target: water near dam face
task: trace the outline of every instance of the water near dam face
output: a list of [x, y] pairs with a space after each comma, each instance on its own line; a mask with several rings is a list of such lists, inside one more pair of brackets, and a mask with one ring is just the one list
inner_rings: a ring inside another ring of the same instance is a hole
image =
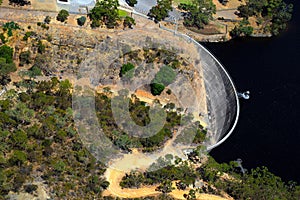
[[226, 162], [240, 158], [243, 160], [243, 166], [248, 169], [263, 165], [268, 167], [270, 171], [281, 177], [284, 181], [293, 180], [300, 183], [300, 86], [300, 66], [299, 62], [300, 56], [300, 2], [295, 0], [286, 1], [294, 4], [294, 14], [293, 19], [290, 23], [287, 30], [278, 37], [270, 38], [254, 38], [236, 39], [226, 43], [214, 43], [204, 44], [221, 62], [228, 71], [237, 87], [238, 91], [243, 92], [247, 90], [251, 92], [249, 100], [241, 100], [241, 110], [238, 124], [232, 135], [220, 146], [211, 151], [211, 155], [219, 162]]

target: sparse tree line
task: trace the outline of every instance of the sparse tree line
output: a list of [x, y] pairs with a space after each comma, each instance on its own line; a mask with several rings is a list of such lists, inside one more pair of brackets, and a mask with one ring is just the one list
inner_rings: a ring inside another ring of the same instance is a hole
[[[255, 16], [257, 25], [261, 26], [264, 32], [269, 33], [273, 35], [277, 35], [286, 28], [287, 22], [292, 18], [293, 4], [287, 4], [282, 0], [247, 0], [245, 5], [238, 6], [238, 15], [244, 18], [230, 33], [231, 37], [251, 36], [254, 30], [248, 21], [249, 17]], [[122, 19], [124, 28], [128, 27], [131, 28], [135, 25], [135, 20], [129, 16], [120, 17], [118, 8], [119, 4], [118, 0], [107, 0], [103, 1], [98, 1], [95, 6], [90, 12], [88, 16], [91, 21], [91, 28], [97, 28], [103, 25], [108, 28], [114, 28], [119, 25], [118, 22]], [[190, 3], [180, 3], [178, 8], [183, 11], [184, 21], [184, 25], [187, 27], [194, 27], [198, 29], [203, 29], [205, 25], [209, 24], [209, 20], [213, 20], [213, 16], [216, 12], [216, 7], [211, 0], [195, 0]], [[158, 22], [163, 20], [169, 16], [169, 12], [173, 10], [172, 4], [172, 0], [158, 0], [156, 5], [151, 8], [148, 16]], [[58, 21], [65, 22], [69, 15], [68, 10], [61, 10], [58, 14], [56, 18]], [[19, 6], [30, 5], [30, 1], [26, 0], [10, 0], [10, 4]], [[86, 21], [86, 17], [83, 16], [77, 19], [78, 25], [83, 26]], [[137, 0], [126, 0], [129, 6], [133, 7], [137, 4]], [[228, 3], [228, 0], [220, 2], [224, 4]], [[48, 27], [43, 24], [46, 29]]]

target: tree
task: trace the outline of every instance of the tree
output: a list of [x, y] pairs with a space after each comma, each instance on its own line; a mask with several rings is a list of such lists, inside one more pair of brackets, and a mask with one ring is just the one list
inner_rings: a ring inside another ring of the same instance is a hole
[[27, 134], [23, 131], [19, 130], [14, 133], [12, 135], [13, 146], [17, 147], [24, 148], [27, 142]]
[[77, 18], [77, 22], [79, 26], [83, 26], [84, 25], [86, 21], [86, 17], [82, 16], [79, 18]]
[[150, 85], [151, 89], [151, 93], [155, 96], [158, 95], [160, 95], [165, 88], [166, 87], [162, 84], [156, 83], [151, 83]]
[[21, 52], [19, 56], [20, 61], [20, 65], [22, 66], [26, 64], [30, 64], [31, 62], [30, 63], [30, 58], [31, 52], [28, 50], [29, 51]]
[[188, 191], [190, 192], [188, 194], [184, 194], [184, 198], [188, 200], [195, 200], [196, 198], [196, 191], [192, 189]]
[[291, 20], [292, 16], [293, 9], [293, 5], [291, 4], [287, 4], [283, 2], [281, 2], [277, 8], [271, 13], [273, 13], [272, 17], [271, 32], [273, 35], [278, 35], [280, 32], [281, 31], [285, 29], [286, 27], [287, 22]]
[[50, 16], [46, 16], [44, 20], [45, 23], [48, 24], [51, 22], [51, 17]]
[[9, 4], [12, 5], [17, 6], [15, 5], [20, 6], [31, 5], [31, 2], [26, 0], [9, 0]]
[[[136, 67], [131, 63], [125, 63], [127, 64], [123, 64], [120, 71], [120, 76], [123, 77], [125, 75], [129, 77], [133, 77], [133, 74], [134, 70], [132, 70]], [[130, 75], [126, 75], [126, 74], [128, 71]]]
[[17, 121], [22, 124], [29, 124], [32, 119], [34, 116], [34, 110], [28, 108], [28, 106], [24, 103], [20, 102], [12, 109], [11, 109], [8, 111], [7, 112], [9, 115], [11, 117]]
[[148, 16], [155, 19], [156, 21], [160, 21], [164, 19], [168, 16], [168, 12], [173, 10], [172, 5], [172, 0], [158, 0], [157, 3], [157, 5], [153, 6], [150, 10]]
[[28, 71], [28, 73], [29, 77], [35, 78], [34, 77], [42, 75], [42, 72], [40, 68], [39, 68], [35, 65], [31, 67]]
[[124, 28], [128, 27], [131, 28], [133, 27], [131, 26], [136, 24], [134, 19], [132, 17], [126, 16], [123, 23]]
[[92, 25], [93, 28], [98, 27], [102, 24], [100, 22], [104, 23], [108, 28], [113, 28], [116, 26], [116, 22], [119, 18], [118, 10], [119, 2], [116, 0], [107, 0], [105, 1], [98, 1], [95, 6], [90, 12], [88, 15], [92, 22], [91, 27]]
[[63, 9], [64, 10], [60, 10], [57, 16], [57, 20], [62, 22], [66, 21], [69, 15], [69, 12], [68, 11]]
[[64, 171], [66, 167], [66, 165], [62, 160], [58, 160], [60, 161], [55, 162], [53, 166], [53, 167], [55, 171], [60, 173]]
[[38, 49], [38, 53], [43, 54], [45, 52], [45, 48], [46, 48], [44, 44], [43, 44], [41, 40], [39, 40], [37, 45]]
[[195, 27], [199, 29], [204, 28], [204, 25], [206, 25], [210, 22], [208, 21], [213, 19], [212, 15], [216, 13], [216, 7], [213, 3], [212, 0], [196, 0], [194, 5], [186, 4], [182, 4], [182, 2], [179, 6], [179, 8], [187, 11], [187, 12], [184, 17], [184, 25], [188, 27]]
[[138, 172], [134, 171], [129, 172], [131, 173], [125, 175], [122, 179], [120, 183], [120, 186], [123, 188], [139, 188], [143, 182], [144, 178], [142, 174]]
[[234, 27], [234, 29], [230, 31], [230, 35], [233, 37], [250, 36], [253, 32], [253, 27], [249, 25], [251, 23], [245, 19], [243, 19], [239, 24], [239, 25]]
[[10, 47], [6, 45], [4, 45], [0, 47], [0, 58], [4, 58], [7, 64], [8, 63], [12, 63], [13, 61], [13, 48]]
[[19, 150], [15, 150], [13, 153], [12, 157], [10, 159], [11, 164], [17, 164], [19, 166], [23, 164], [27, 159], [27, 157], [26, 153], [23, 153], [25, 152]]
[[129, 6], [134, 7], [135, 4], [137, 4], [137, 0], [126, 0], [126, 2]]
[[13, 62], [13, 49], [10, 47], [6, 45], [4, 45], [0, 47], [0, 82], [2, 85], [6, 85], [7, 84], [11, 81], [9, 76], [8, 75], [8, 74], [17, 70], [17, 69], [14, 63]]
[[173, 192], [171, 191], [175, 189], [176, 188], [172, 187], [172, 182], [170, 180], [166, 180], [162, 182], [156, 189], [156, 191], [159, 191], [163, 193], [168, 193]]
[[33, 184], [28, 184], [30, 185], [25, 185], [24, 188], [26, 192], [31, 194], [35, 191], [37, 190], [38, 186]]

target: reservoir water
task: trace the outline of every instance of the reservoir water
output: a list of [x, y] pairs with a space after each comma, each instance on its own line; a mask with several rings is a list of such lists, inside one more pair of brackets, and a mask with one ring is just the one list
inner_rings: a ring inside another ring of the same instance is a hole
[[224, 43], [207, 43], [203, 44], [218, 58], [228, 71], [236, 85], [238, 91], [243, 92], [247, 90], [251, 91], [251, 96], [249, 100], [241, 100], [241, 112], [238, 124], [234, 132], [225, 143], [211, 151], [211, 155], [219, 162], [226, 162], [240, 158], [243, 160], [243, 166], [248, 169], [260, 166], [264, 166], [268, 167], [270, 171], [281, 177], [284, 181], [293, 180], [300, 184], [300, 27], [300, 2], [297, 0], [286, 1], [294, 4], [293, 20], [289, 23], [287, 30], [277, 37], [267, 38], [249, 38], [237, 39]]

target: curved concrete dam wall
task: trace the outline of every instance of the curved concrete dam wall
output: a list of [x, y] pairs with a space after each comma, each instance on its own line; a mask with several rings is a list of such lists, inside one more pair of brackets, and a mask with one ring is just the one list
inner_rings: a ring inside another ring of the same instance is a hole
[[231, 134], [235, 128], [239, 117], [240, 107], [236, 89], [234, 84], [230, 76], [226, 70], [218, 60], [204, 47], [192, 38], [187, 35], [179, 33], [173, 30], [167, 28], [161, 25], [160, 28], [166, 31], [172, 32], [177, 36], [184, 39], [189, 43], [193, 43], [196, 47], [200, 56], [200, 61], [202, 68], [203, 77], [205, 85], [206, 93], [207, 106], [209, 115], [207, 116], [208, 125], [207, 129], [210, 136], [206, 142], [206, 146], [208, 150], [210, 150], [218, 146], [226, 140]]
[[226, 70], [214, 55], [213, 55], [204, 47], [192, 38], [187, 35], [179, 33], [173, 30], [167, 28], [161, 25], [160, 28], [166, 31], [173, 32], [177, 36], [184, 39], [189, 43], [193, 43], [196, 47], [200, 56], [200, 63], [202, 67], [203, 78], [204, 80], [206, 92], [206, 97], [208, 113], [207, 119], [208, 123], [209, 121], [207, 129], [210, 135], [207, 139], [206, 144], [207, 150], [211, 150], [216, 147], [223, 143], [231, 134], [235, 128], [239, 117], [240, 108], [239, 101], [236, 88], [230, 76]]
[[180, 35], [185, 37], [190, 43], [191, 41], [197, 46], [201, 59], [200, 60], [203, 72], [203, 77], [205, 85], [207, 102], [208, 112], [208, 118], [209, 124], [208, 129], [208, 133], [213, 135], [215, 137], [210, 137], [210, 140], [208, 140], [206, 145], [208, 150], [210, 150], [218, 146], [224, 142], [232, 133], [237, 123], [239, 116], [240, 109], [239, 102], [236, 89], [234, 84], [231, 78], [228, 73], [222, 65], [207, 49], [191, 38], [184, 35]]
[[209, 122], [208, 133], [212, 134], [216, 137], [211, 137], [207, 144], [208, 150], [210, 150], [216, 147], [225, 141], [230, 135], [234, 129], [236, 125], [239, 115], [239, 102], [236, 89], [228, 73], [217, 59], [206, 49], [201, 45], [194, 41], [194, 43], [198, 46], [198, 50], [201, 58], [201, 63], [203, 71], [203, 75], [207, 96], [208, 118]]

